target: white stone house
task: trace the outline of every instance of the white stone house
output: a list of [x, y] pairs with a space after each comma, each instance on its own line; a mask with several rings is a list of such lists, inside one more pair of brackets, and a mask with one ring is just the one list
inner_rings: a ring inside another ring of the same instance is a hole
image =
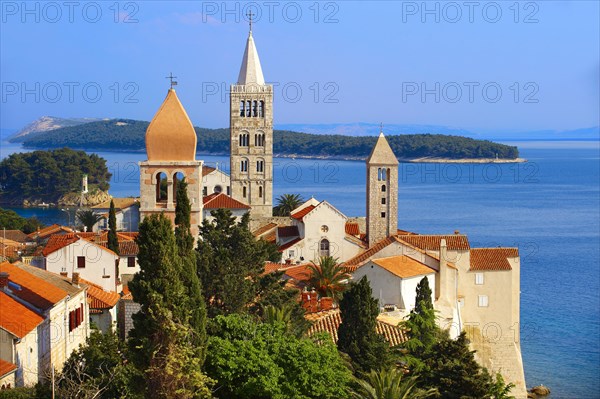
[[119, 294], [113, 291], [106, 291], [99, 286], [88, 281], [82, 280], [88, 287], [87, 294], [89, 305], [90, 321], [94, 323], [99, 330], [103, 332], [115, 331], [117, 326], [118, 309], [117, 305], [121, 297]]
[[119, 291], [120, 281], [117, 275], [119, 256], [115, 253], [107, 248], [94, 242], [90, 239], [83, 238], [76, 234], [66, 234], [68, 235], [54, 236], [51, 237], [42, 252], [45, 259], [45, 267], [48, 271], [68, 277], [72, 277], [73, 273], [78, 273], [84, 279], [100, 286], [104, 289], [110, 291]]
[[[357, 281], [366, 276], [373, 291], [373, 296], [379, 300], [380, 309], [399, 309], [407, 313], [415, 307], [415, 296], [416, 288], [420, 281], [425, 277], [429, 280], [430, 287], [435, 287], [435, 270], [422, 263], [404, 255], [394, 256], [374, 259], [369, 261], [358, 269], [353, 273], [353, 280]], [[432, 303], [435, 299], [435, 294], [432, 289]]]
[[291, 212], [292, 225], [278, 227], [276, 234], [276, 242], [282, 255], [282, 260], [289, 263], [305, 262], [312, 261], [317, 262], [321, 256], [332, 256], [342, 262], [365, 250], [366, 245], [362, 240], [347, 232], [346, 227], [348, 218], [336, 208], [326, 201], [320, 201], [312, 198]]
[[[138, 231], [138, 227], [140, 222], [140, 211], [139, 213], [140, 204], [138, 198], [111, 198], [115, 206], [115, 216], [117, 228], [118, 231]], [[110, 200], [91, 207], [93, 212], [102, 216], [102, 219], [94, 226], [93, 231], [106, 230], [109, 228], [108, 223], [110, 204]]]
[[60, 371], [71, 353], [84, 343], [89, 335], [89, 309], [86, 295], [88, 287], [80, 283], [76, 274], [72, 282], [52, 273], [32, 266], [21, 264], [12, 264], [5, 262], [0, 265], [2, 297], [1, 334], [0, 350], [2, 360], [15, 364], [17, 368], [15, 377], [17, 386], [31, 385], [47, 378], [52, 367]]

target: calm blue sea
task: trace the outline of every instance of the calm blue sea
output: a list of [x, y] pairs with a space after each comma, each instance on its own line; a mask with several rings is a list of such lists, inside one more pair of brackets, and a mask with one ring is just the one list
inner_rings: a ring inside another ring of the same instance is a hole
[[[424, 233], [451, 233], [456, 230], [468, 234], [472, 246], [519, 246], [521, 253], [522, 264], [521, 327], [522, 348], [528, 387], [544, 383], [552, 389], [552, 398], [599, 398], [600, 386], [600, 295], [600, 234], [599, 147], [597, 142], [520, 142], [521, 156], [530, 160], [525, 164], [460, 165], [442, 164], [402, 164], [400, 168], [399, 197], [399, 228]], [[306, 197], [328, 200], [348, 216], [365, 215], [365, 163], [341, 161], [276, 159], [274, 176], [275, 194], [299, 193]], [[99, 152], [107, 160], [112, 173], [111, 194], [115, 196], [139, 196], [139, 178], [137, 162], [144, 159], [146, 154]], [[17, 209], [24, 216], [36, 216], [48, 223], [56, 221], [66, 224], [69, 214], [56, 209]], [[213, 166], [218, 162], [221, 168], [228, 169], [228, 157], [202, 156], [206, 163]], [[0, 158], [19, 150], [18, 146], [4, 144], [0, 150]]]

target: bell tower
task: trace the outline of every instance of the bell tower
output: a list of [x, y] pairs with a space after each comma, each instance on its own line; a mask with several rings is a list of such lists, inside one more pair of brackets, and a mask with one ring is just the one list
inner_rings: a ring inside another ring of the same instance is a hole
[[382, 131], [381, 131], [374, 147], [366, 162], [367, 174], [367, 196], [366, 200], [367, 218], [367, 236], [369, 247], [373, 246], [377, 242], [389, 236], [397, 233], [398, 217], [398, 161], [391, 148]]
[[191, 233], [196, 238], [199, 232], [198, 225], [202, 223], [203, 202], [202, 197], [202, 161], [195, 159], [196, 153], [197, 137], [192, 124], [173, 87], [173, 81], [166, 97], [147, 129], [145, 138], [147, 154], [147, 160], [139, 163], [140, 169], [140, 215], [141, 219], [154, 213], [164, 213], [174, 224], [177, 187], [178, 182], [185, 178], [187, 183], [188, 195], [191, 205]]
[[272, 217], [273, 174], [273, 86], [265, 83], [259, 58], [252, 34], [252, 24], [250, 30], [238, 78], [236, 84], [231, 85], [230, 92], [230, 167], [231, 193], [233, 198], [251, 206], [251, 216], [256, 217]]

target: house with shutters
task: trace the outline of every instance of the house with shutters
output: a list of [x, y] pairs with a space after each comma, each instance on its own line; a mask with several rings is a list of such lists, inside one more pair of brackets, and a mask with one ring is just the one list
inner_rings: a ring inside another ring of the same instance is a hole
[[90, 332], [87, 287], [79, 281], [79, 277], [76, 273], [71, 281], [55, 274], [23, 263], [12, 264], [5, 262], [0, 264], [0, 350], [0, 358], [4, 369], [11, 370], [8, 375], [2, 377], [2, 383], [14, 386], [30, 386], [47, 378], [52, 368], [60, 371], [71, 353], [85, 342]]

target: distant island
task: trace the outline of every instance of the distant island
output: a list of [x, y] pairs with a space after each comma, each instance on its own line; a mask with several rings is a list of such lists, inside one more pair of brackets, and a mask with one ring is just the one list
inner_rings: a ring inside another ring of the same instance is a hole
[[77, 205], [81, 199], [82, 183], [83, 176], [87, 174], [88, 186], [88, 192], [83, 199], [86, 205], [91, 205], [110, 199], [107, 193], [111, 176], [106, 165], [106, 160], [95, 154], [88, 154], [83, 151], [77, 151], [65, 148], [48, 151], [36, 151], [24, 153], [14, 153], [0, 161], [0, 204], [4, 204], [24, 206], [46, 204]]
[[[144, 137], [149, 122], [125, 119], [110, 119], [77, 124], [13, 137], [11, 141], [22, 142], [25, 148], [46, 149], [68, 147], [87, 150], [123, 151], [145, 151]], [[436, 134], [409, 134], [395, 135], [391, 132], [387, 132], [387, 138], [393, 150], [401, 161], [444, 162], [460, 161], [479, 162], [492, 161], [519, 162], [519, 153], [517, 147], [459, 136]], [[347, 136], [332, 134], [313, 134], [282, 130], [274, 130], [274, 155], [284, 157], [345, 159], [352, 160], [361, 160], [367, 157], [376, 140], [374, 136]], [[229, 128], [211, 129], [195, 127], [198, 138], [197, 152], [208, 154], [223, 155], [229, 154]]]

